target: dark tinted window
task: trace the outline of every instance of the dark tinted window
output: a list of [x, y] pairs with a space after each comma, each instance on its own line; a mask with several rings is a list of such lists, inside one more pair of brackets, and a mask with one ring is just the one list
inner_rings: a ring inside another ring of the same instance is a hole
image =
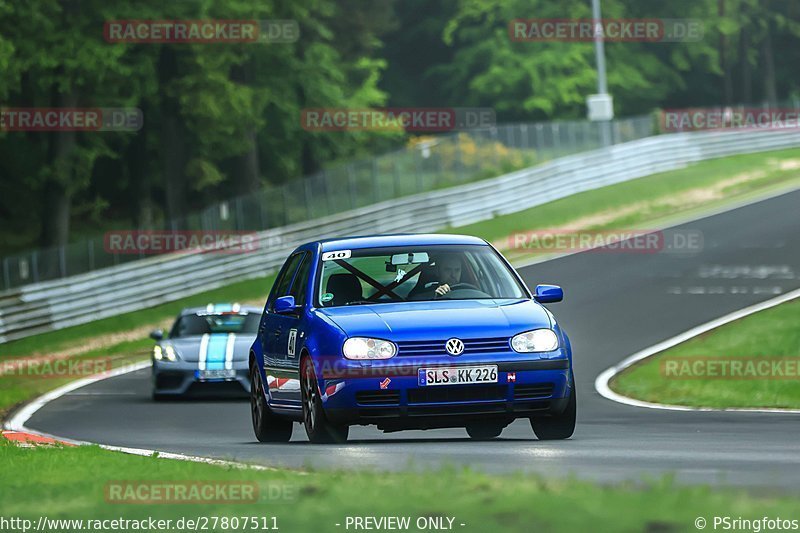
[[295, 301], [297, 305], [304, 305], [307, 295], [308, 279], [311, 267], [310, 253], [305, 253], [303, 260], [291, 289], [289, 293], [295, 297]]
[[221, 333], [253, 334], [257, 332], [259, 324], [259, 315], [255, 313], [223, 313], [218, 314], [184, 315], [177, 320], [170, 333], [171, 338], [198, 336], [206, 334]]
[[271, 312], [273, 308], [275, 299], [281, 296], [287, 295], [292, 280], [295, 273], [304, 254], [302, 253], [298, 253], [291, 256], [284, 265], [276, 281], [270, 294], [268, 308]]

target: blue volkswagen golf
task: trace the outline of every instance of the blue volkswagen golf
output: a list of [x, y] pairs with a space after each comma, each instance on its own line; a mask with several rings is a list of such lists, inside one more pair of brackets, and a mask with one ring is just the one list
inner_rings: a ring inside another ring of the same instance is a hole
[[468, 236], [431, 234], [358, 237], [313, 242], [298, 247], [282, 266], [269, 296], [249, 355], [252, 422], [257, 439], [263, 442], [284, 442], [290, 440], [294, 421], [302, 422], [311, 443], [345, 442], [351, 425], [375, 425], [383, 431], [463, 427], [473, 439], [493, 439], [516, 418], [528, 418], [538, 439], [566, 439], [573, 434], [576, 416], [576, 397], [569, 338], [543, 304], [563, 300], [561, 287], [538, 284], [533, 294], [499, 252], [482, 239]]

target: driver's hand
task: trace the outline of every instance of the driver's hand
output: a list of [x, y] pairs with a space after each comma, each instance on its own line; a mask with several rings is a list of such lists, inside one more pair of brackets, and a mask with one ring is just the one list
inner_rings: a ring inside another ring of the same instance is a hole
[[435, 294], [438, 296], [442, 296], [447, 293], [451, 290], [450, 286], [448, 284], [444, 284], [439, 286], [435, 289]]

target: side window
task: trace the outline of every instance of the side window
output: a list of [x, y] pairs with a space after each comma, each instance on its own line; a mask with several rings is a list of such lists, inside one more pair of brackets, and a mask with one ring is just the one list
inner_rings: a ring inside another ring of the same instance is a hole
[[303, 256], [303, 260], [300, 266], [289, 294], [295, 296], [295, 302], [297, 305], [301, 305], [305, 304], [307, 294], [308, 280], [312, 262], [310, 253], [305, 253]]
[[279, 296], [283, 296], [287, 294], [292, 280], [304, 253], [296, 253], [287, 260], [277, 278], [274, 284], [268, 300], [267, 310], [270, 312], [273, 310], [275, 301]]

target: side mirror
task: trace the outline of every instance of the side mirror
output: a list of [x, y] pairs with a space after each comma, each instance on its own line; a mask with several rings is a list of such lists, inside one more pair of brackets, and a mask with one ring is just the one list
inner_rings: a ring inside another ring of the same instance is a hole
[[159, 329], [157, 329], [150, 332], [149, 337], [157, 342], [162, 340], [164, 336], [163, 330]]
[[280, 297], [275, 300], [274, 309], [275, 313], [280, 314], [288, 314], [295, 313], [297, 309], [295, 302], [294, 296], [290, 295]]
[[534, 300], [540, 303], [555, 303], [563, 300], [563, 289], [559, 286], [542, 284], [536, 286], [534, 292]]

